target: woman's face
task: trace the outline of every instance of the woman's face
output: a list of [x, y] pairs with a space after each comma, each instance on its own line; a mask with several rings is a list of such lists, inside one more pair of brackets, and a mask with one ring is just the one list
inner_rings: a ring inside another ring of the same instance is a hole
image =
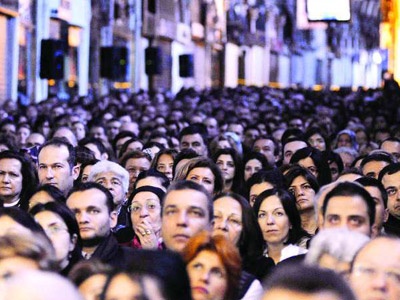
[[87, 182], [88, 180], [89, 175], [93, 166], [94, 165], [87, 165], [87, 167], [86, 165], [82, 171], [81, 183], [82, 182]]
[[332, 178], [332, 182], [336, 181], [338, 179], [339, 175], [339, 169], [337, 163], [334, 161], [329, 164], [329, 165]]
[[288, 239], [289, 231], [291, 225], [288, 217], [278, 196], [274, 195], [264, 199], [261, 205], [257, 215], [259, 225], [262, 231], [263, 237], [268, 245], [282, 245]]
[[317, 149], [321, 151], [325, 151], [326, 149], [326, 144], [324, 139], [320, 134], [316, 133], [315, 132], [308, 140], [308, 141], [312, 147]]
[[214, 201], [213, 206], [214, 210], [213, 225], [213, 235], [223, 235], [233, 243], [237, 245], [241, 235], [243, 227], [242, 210], [241, 206], [238, 201], [231, 197], [227, 196], [225, 197], [221, 197]]
[[131, 211], [130, 215], [134, 230], [136, 231], [138, 225], [142, 225], [146, 227], [151, 227], [154, 232], [159, 232], [161, 228], [161, 207], [159, 198], [152, 192], [144, 191], [136, 194], [132, 200], [131, 207]]
[[235, 164], [233, 159], [231, 155], [227, 154], [223, 154], [218, 157], [218, 158], [216, 162], [217, 165], [221, 171], [221, 173], [225, 181], [232, 181], [234, 177], [235, 173]]
[[141, 299], [143, 296], [143, 291], [139, 282], [132, 280], [128, 275], [124, 274], [117, 274], [111, 281], [109, 285], [105, 294], [105, 300], [114, 300], [135, 299]]
[[71, 237], [67, 226], [63, 220], [59, 215], [54, 213], [50, 211], [44, 211], [37, 213], [34, 217], [36, 221], [44, 230], [46, 234], [51, 241], [56, 253], [56, 259], [60, 264], [62, 268], [66, 267], [69, 261], [69, 253], [74, 249], [76, 242], [76, 237]]
[[100, 299], [100, 295], [101, 295], [105, 284], [107, 280], [107, 276], [103, 274], [96, 274], [91, 276], [85, 280], [80, 284], [78, 288], [80, 293], [82, 294], [85, 300], [93, 300]]
[[201, 300], [205, 299], [210, 300], [219, 300], [223, 299], [228, 287], [227, 274], [224, 266], [219, 256], [214, 252], [203, 250], [193, 259], [189, 262], [186, 268], [189, 276], [193, 300]]
[[288, 190], [291, 193], [295, 196], [297, 207], [300, 212], [306, 210], [314, 209], [313, 198], [314, 200], [315, 193], [308, 181], [302, 176], [297, 176], [292, 182]]
[[259, 160], [255, 159], [250, 159], [245, 165], [244, 174], [244, 178], [246, 182], [254, 173], [255, 173], [262, 169], [262, 164]]
[[213, 173], [209, 168], [205, 167], [199, 167], [191, 170], [186, 177], [187, 180], [190, 180], [204, 186], [208, 192], [212, 195], [214, 192], [215, 177]]
[[308, 169], [317, 179], [318, 175], [318, 170], [312, 158], [311, 157], [307, 157], [298, 161], [299, 165], [303, 167], [304, 168]]
[[337, 148], [342, 147], [348, 147], [352, 148], [352, 146], [351, 137], [347, 134], [342, 134], [338, 137]]
[[174, 161], [171, 155], [167, 154], [164, 154], [159, 157], [158, 162], [156, 167], [157, 171], [158, 171], [164, 174], [168, 177], [169, 180], [172, 180], [173, 175], [172, 173]]
[[29, 200], [29, 208], [31, 208], [40, 203], [43, 204], [50, 202], [54, 202], [55, 200], [45, 191], [38, 191], [40, 192], [36, 192]]

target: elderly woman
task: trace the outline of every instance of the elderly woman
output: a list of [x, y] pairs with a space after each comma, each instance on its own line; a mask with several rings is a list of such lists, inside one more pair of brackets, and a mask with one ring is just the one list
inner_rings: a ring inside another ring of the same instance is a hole
[[132, 229], [134, 232], [134, 237], [130, 244], [132, 248], [140, 249], [141, 248], [154, 249], [161, 248], [161, 212], [162, 202], [165, 192], [159, 188], [151, 186], [143, 186], [134, 190], [134, 191], [130, 196], [128, 200], [128, 211], [130, 214], [130, 218]]

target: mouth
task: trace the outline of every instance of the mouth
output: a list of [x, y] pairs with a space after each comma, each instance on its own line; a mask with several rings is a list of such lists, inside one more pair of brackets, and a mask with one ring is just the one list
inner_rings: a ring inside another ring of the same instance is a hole
[[182, 234], [177, 234], [173, 236], [173, 239], [177, 241], [178, 242], [187, 242], [190, 238], [190, 236]]
[[192, 291], [196, 293], [203, 294], [204, 294], [208, 295], [209, 293], [207, 289], [203, 287], [197, 286], [196, 286], [192, 288]]
[[88, 227], [81, 227], [79, 228], [80, 232], [87, 232], [92, 230], [92, 228]]
[[276, 233], [279, 231], [275, 229], [269, 229], [271, 230], [267, 230], [266, 233]]

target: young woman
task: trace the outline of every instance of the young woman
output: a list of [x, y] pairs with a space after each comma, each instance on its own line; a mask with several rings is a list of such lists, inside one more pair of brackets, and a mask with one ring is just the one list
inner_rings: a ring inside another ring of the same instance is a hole
[[222, 192], [223, 186], [223, 178], [219, 169], [217, 165], [211, 160], [207, 158], [201, 157], [198, 157], [191, 159], [180, 168], [177, 172], [174, 180], [190, 180], [194, 181], [199, 184], [203, 185], [206, 189], [211, 195], [215, 195]]
[[265, 248], [264, 255], [272, 259], [275, 264], [290, 257], [306, 253], [307, 250], [297, 245], [303, 244], [308, 235], [301, 227], [301, 222], [294, 198], [290, 193], [285, 190], [274, 188], [263, 192], [257, 197], [253, 208], [257, 216], [258, 222], [262, 232], [265, 243]]
[[162, 150], [161, 150], [157, 153], [152, 161], [151, 168], [153, 168], [162, 173], [166, 175], [171, 182], [173, 178], [173, 170], [174, 160], [177, 154], [176, 150], [170, 149], [164, 149]]
[[321, 130], [320, 128], [316, 127], [311, 127], [306, 131], [305, 136], [304, 136], [306, 140], [311, 146], [312, 147], [321, 151], [325, 151], [330, 149], [330, 146], [328, 138], [325, 135]]
[[[207, 299], [212, 300], [227, 300], [236, 299], [237, 295], [241, 271], [240, 256], [238, 251], [225, 237], [218, 235], [212, 237], [210, 233], [203, 231], [191, 238], [183, 252], [183, 259], [186, 264], [187, 271], [189, 276], [193, 300], [205, 299], [204, 296], [207, 295]], [[207, 276], [207, 280], [203, 279]]]
[[219, 168], [223, 177], [224, 181], [224, 191], [226, 192], [230, 191], [238, 193], [242, 193], [243, 181], [243, 169], [242, 165], [241, 160], [238, 154], [234, 149], [230, 148], [222, 149], [217, 151], [213, 159], [216, 164]]
[[320, 186], [328, 184], [332, 181], [329, 165], [325, 158], [322, 154], [322, 152], [314, 148], [310, 147], [306, 147], [296, 151], [293, 155], [290, 161], [291, 164], [298, 164], [303, 167], [309, 170], [317, 179]]
[[318, 192], [319, 188], [318, 182], [314, 176], [307, 170], [300, 166], [292, 166], [285, 175], [289, 192], [295, 196], [296, 202], [297, 207], [300, 214], [302, 228], [306, 231], [311, 235], [315, 234], [318, 226], [316, 219], [316, 213], [314, 205], [314, 195]]
[[252, 151], [246, 154], [243, 159], [244, 171], [244, 180], [246, 183], [248, 179], [255, 173], [261, 170], [267, 170], [270, 168], [267, 160], [264, 155], [258, 152]]

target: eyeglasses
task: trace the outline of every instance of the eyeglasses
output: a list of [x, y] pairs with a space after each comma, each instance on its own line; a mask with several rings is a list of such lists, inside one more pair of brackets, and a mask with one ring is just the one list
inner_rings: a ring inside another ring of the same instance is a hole
[[68, 232], [68, 229], [60, 226], [55, 225], [57, 226], [51, 226], [44, 229], [45, 233], [50, 236], [50, 235], [52, 236], [60, 234], [62, 232]]
[[372, 267], [366, 266], [354, 266], [353, 271], [356, 275], [365, 277], [366, 279], [370, 280], [375, 278], [379, 275], [384, 274], [386, 279], [387, 280], [392, 283], [398, 285], [400, 284], [400, 270], [383, 270]]
[[[128, 207], [128, 212], [131, 213], [139, 213], [141, 212], [143, 207], [142, 205], [137, 203], [133, 203], [132, 205]], [[145, 204], [147, 211], [153, 211], [161, 207], [160, 206], [158, 203], [154, 202], [149, 202]]]

